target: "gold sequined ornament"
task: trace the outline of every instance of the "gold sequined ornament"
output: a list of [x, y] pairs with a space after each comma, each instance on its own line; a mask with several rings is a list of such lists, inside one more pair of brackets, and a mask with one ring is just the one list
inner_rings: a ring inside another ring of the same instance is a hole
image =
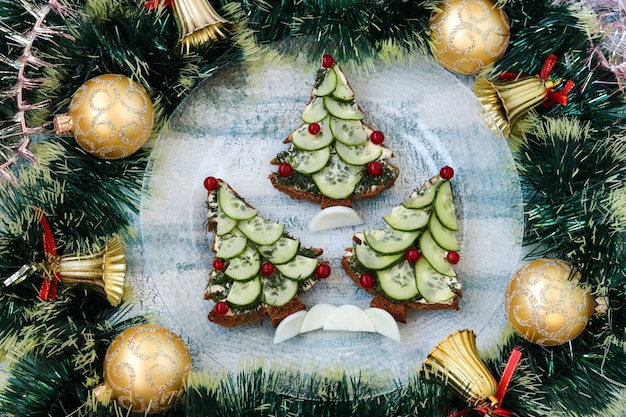
[[126, 157], [134, 153], [144, 145], [151, 135], [154, 122], [154, 111], [152, 101], [145, 89], [137, 83], [124, 75], [112, 74], [104, 74], [91, 79], [84, 83], [74, 94], [71, 101], [68, 113], [57, 115], [54, 120], [55, 130], [58, 135], [63, 136], [72, 133], [80, 146], [87, 152], [99, 158], [112, 160]]
[[510, 30], [509, 22], [505, 12], [489, 0], [444, 0], [438, 6], [438, 10], [431, 15], [429, 23], [431, 45], [431, 51], [439, 63], [449, 70], [461, 74], [476, 74], [495, 62], [505, 53], [509, 42]]
[[193, 366], [190, 352], [180, 337], [163, 326], [155, 325], [139, 325], [126, 330], [116, 337], [108, 348], [104, 361], [104, 383], [94, 389], [94, 396], [105, 404], [114, 399], [124, 408], [140, 413], [155, 413], [164, 411], [174, 405], [184, 394], [185, 382]]
[[579, 286], [580, 273], [575, 270], [571, 264], [558, 259], [537, 259], [523, 266], [516, 272], [507, 286], [505, 298], [505, 310], [512, 325], [521, 336], [533, 343], [545, 346], [553, 346], [563, 344], [577, 337], [585, 328], [589, 318], [595, 313], [596, 304], [594, 298], [590, 293]]

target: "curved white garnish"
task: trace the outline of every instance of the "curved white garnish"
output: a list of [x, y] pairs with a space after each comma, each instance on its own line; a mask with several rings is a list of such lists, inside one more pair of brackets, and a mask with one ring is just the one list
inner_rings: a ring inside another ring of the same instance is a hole
[[318, 231], [331, 229], [341, 227], [358, 225], [363, 223], [360, 217], [355, 210], [349, 207], [339, 206], [332, 206], [324, 209], [317, 213], [311, 220], [309, 224], [309, 229], [312, 231]]

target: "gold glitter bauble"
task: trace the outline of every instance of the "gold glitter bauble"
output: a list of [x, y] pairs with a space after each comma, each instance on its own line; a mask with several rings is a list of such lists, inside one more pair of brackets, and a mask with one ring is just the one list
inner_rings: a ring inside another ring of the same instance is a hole
[[431, 33], [431, 49], [436, 59], [448, 70], [461, 74], [475, 74], [496, 61], [505, 53], [509, 41], [510, 29], [508, 19], [504, 12], [489, 0], [444, 0], [438, 6], [439, 10], [430, 17], [429, 26]]
[[126, 76], [114, 74], [107, 74], [98, 76], [87, 81], [73, 94], [68, 113], [69, 130], [72, 131], [77, 142], [86, 152], [103, 159], [118, 159], [126, 157], [134, 153], [144, 145], [151, 135], [154, 119], [154, 114], [152, 101], [144, 88]]
[[104, 361], [104, 383], [95, 389], [95, 396], [104, 402], [116, 399], [120, 405], [135, 412], [146, 413], [153, 413], [165, 410], [172, 406], [184, 393], [184, 382], [192, 367], [192, 361], [190, 353], [183, 341], [175, 334], [166, 328], [158, 325], [139, 325], [123, 332], [114, 339], [107, 351]]
[[584, 330], [589, 318], [595, 313], [595, 301], [593, 295], [579, 287], [580, 273], [573, 271], [572, 265], [559, 259], [539, 259], [526, 264], [515, 273], [508, 285], [505, 298], [505, 308], [509, 320], [521, 336], [533, 343], [545, 346], [553, 346], [563, 344], [577, 337]]

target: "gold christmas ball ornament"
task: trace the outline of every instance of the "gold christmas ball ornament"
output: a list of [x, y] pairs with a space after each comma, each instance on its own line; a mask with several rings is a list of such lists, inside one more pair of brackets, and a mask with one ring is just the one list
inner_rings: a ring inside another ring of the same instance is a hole
[[152, 101], [145, 89], [137, 83], [124, 75], [112, 74], [104, 74], [91, 79], [84, 83], [74, 94], [71, 101], [68, 113], [56, 116], [54, 122], [56, 133], [62, 136], [72, 133], [80, 146], [87, 152], [99, 158], [112, 160], [126, 157], [134, 153], [144, 145], [151, 135], [154, 122], [154, 111]]
[[583, 289], [579, 286], [580, 273], [575, 270], [571, 264], [558, 259], [537, 259], [525, 265], [515, 273], [508, 285], [505, 298], [505, 308], [509, 320], [518, 333], [530, 342], [545, 346], [553, 346], [563, 344], [577, 337], [585, 328], [589, 318], [595, 313], [595, 301], [590, 292]]
[[192, 368], [191, 355], [186, 345], [176, 334], [164, 327], [157, 325], [139, 325], [123, 332], [115, 338], [107, 350], [104, 362], [104, 382], [94, 389], [94, 396], [105, 404], [114, 399], [123, 407], [137, 413], [154, 413], [163, 411], [171, 407], [184, 393], [185, 381]]
[[438, 6], [438, 10], [431, 15], [429, 22], [431, 49], [434, 56], [445, 68], [456, 73], [469, 75], [478, 73], [486, 67], [499, 59], [505, 52], [509, 43], [510, 29], [508, 18], [504, 12], [489, 0], [444, 0]]

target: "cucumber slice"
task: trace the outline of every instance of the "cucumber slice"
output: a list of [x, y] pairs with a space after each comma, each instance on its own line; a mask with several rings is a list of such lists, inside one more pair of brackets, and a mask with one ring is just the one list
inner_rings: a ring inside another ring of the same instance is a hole
[[365, 144], [368, 140], [367, 134], [362, 122], [359, 120], [350, 120], [334, 117], [331, 116], [330, 127], [333, 135], [338, 141], [351, 146]]
[[333, 137], [330, 125], [330, 117], [327, 117], [319, 121], [320, 131], [315, 135], [310, 134], [308, 130], [309, 124], [304, 124], [293, 133], [291, 138], [292, 142], [298, 149], [311, 151], [320, 149], [328, 146], [333, 142]]
[[259, 246], [258, 250], [263, 258], [275, 265], [287, 263], [297, 255], [300, 247], [300, 242], [301, 241], [283, 236], [274, 243], [275, 244], [264, 246]]
[[237, 224], [237, 220], [231, 218], [226, 215], [221, 207], [218, 204], [217, 211], [217, 222], [216, 233], [218, 236], [222, 236], [233, 231], [233, 230]]
[[241, 254], [245, 250], [247, 246], [248, 240], [242, 232], [235, 228], [232, 233], [226, 234], [220, 237], [219, 244], [217, 248], [216, 257], [222, 259], [230, 259]]
[[284, 277], [296, 280], [301, 281], [311, 276], [315, 271], [319, 262], [316, 258], [311, 258], [301, 255], [297, 255], [290, 261], [284, 264], [275, 265], [275, 267]]
[[390, 228], [385, 229], [371, 230], [364, 231], [364, 238], [370, 248], [375, 251], [382, 254], [394, 254], [403, 252], [412, 245], [419, 235], [419, 232], [409, 232], [401, 231]]
[[449, 229], [454, 231], [458, 230], [458, 226], [456, 218], [451, 185], [449, 181], [444, 181], [439, 187], [435, 197], [434, 205], [435, 207], [435, 212], [442, 225]]
[[406, 260], [386, 269], [377, 272], [378, 284], [380, 289], [391, 299], [399, 301], [404, 301], [412, 299], [420, 294], [417, 287], [414, 267]]
[[429, 220], [430, 215], [427, 211], [420, 209], [410, 209], [401, 205], [393, 208], [390, 213], [383, 217], [383, 220], [392, 228], [403, 231], [415, 231], [420, 229], [427, 225]]
[[428, 230], [422, 234], [420, 241], [420, 247], [421, 253], [435, 270], [441, 274], [448, 276], [456, 276], [456, 275], [451, 264], [446, 261], [446, 250], [438, 246]]
[[430, 216], [429, 227], [432, 236], [435, 241], [439, 246], [448, 251], [459, 251], [460, 249], [458, 242], [455, 235], [453, 231], [443, 226], [436, 215]]
[[255, 304], [260, 300], [261, 294], [261, 282], [258, 276], [253, 279], [246, 281], [234, 281], [226, 298], [226, 301], [230, 304], [243, 307]]
[[452, 291], [447, 283], [450, 278], [438, 273], [429, 263], [425, 258], [420, 258], [415, 265], [415, 273], [417, 288], [424, 299], [430, 303], [446, 303], [457, 295]]
[[292, 150], [288, 159], [290, 164], [295, 171], [305, 174], [311, 174], [316, 172], [325, 167], [330, 159], [331, 155], [330, 147], [324, 147], [318, 150], [312, 151], [294, 149]]
[[332, 96], [345, 101], [353, 100], [354, 96], [354, 92], [350, 86], [345, 75], [337, 65], [333, 66], [333, 71], [336, 75], [336, 88], [332, 92]]
[[340, 119], [349, 120], [362, 120], [364, 116], [355, 103], [339, 101], [335, 100], [329, 96], [325, 96], [323, 99], [324, 105], [327, 111], [332, 115]]
[[288, 303], [297, 295], [299, 287], [297, 282], [289, 279], [281, 279], [261, 277], [262, 291], [261, 299], [263, 303], [271, 306], [278, 307], [284, 306]]
[[357, 259], [365, 268], [379, 271], [384, 269], [401, 259], [404, 255], [403, 253], [388, 255], [384, 255], [376, 252], [364, 244], [354, 244], [354, 252]]
[[275, 223], [257, 216], [249, 220], [240, 221], [238, 227], [248, 239], [259, 245], [267, 246], [276, 242], [284, 233], [284, 224]]
[[235, 220], [245, 220], [250, 219], [256, 216], [257, 210], [249, 206], [242, 200], [232, 192], [231, 192], [229, 188], [221, 184], [220, 185], [217, 191], [218, 197], [218, 203], [225, 215]]
[[308, 103], [303, 112], [301, 119], [306, 123], [310, 123], [319, 122], [328, 116], [328, 111], [325, 106], [324, 101], [322, 97], [316, 97]]
[[259, 274], [261, 266], [261, 262], [259, 254], [257, 250], [250, 246], [249, 246], [238, 256], [233, 258], [229, 261], [228, 265], [224, 271], [224, 274], [228, 277], [236, 281], [246, 281]]
[[437, 189], [439, 185], [443, 180], [437, 175], [429, 180], [426, 184], [413, 192], [409, 199], [402, 203], [404, 207], [409, 208], [421, 208], [425, 207], [429, 205], [433, 202]]
[[330, 69], [324, 70], [324, 74], [323, 79], [315, 89], [314, 87], [313, 94], [316, 96], [325, 96], [330, 94], [334, 91], [337, 86], [337, 74], [332, 68]]
[[338, 155], [347, 163], [354, 165], [365, 165], [379, 158], [382, 154], [382, 147], [371, 142], [367, 141], [363, 144], [353, 146], [349, 146], [338, 140], [335, 144], [335, 149]]
[[333, 199], [341, 199], [348, 198], [354, 192], [356, 185], [363, 176], [364, 168], [344, 163], [337, 155], [331, 155], [329, 163], [325, 168], [313, 174], [312, 178], [321, 193], [326, 196]]

